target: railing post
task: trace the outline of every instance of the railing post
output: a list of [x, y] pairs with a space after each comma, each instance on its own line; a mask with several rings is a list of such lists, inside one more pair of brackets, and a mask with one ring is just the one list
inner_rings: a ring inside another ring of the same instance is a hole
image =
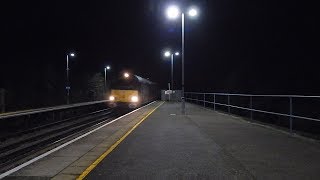
[[252, 111], [253, 107], [252, 100], [252, 96], [250, 96], [250, 108], [249, 106], [250, 110], [250, 116], [251, 122], [253, 119], [253, 109]]
[[187, 100], [189, 98], [188, 95], [190, 93], [185, 93], [185, 99]]
[[292, 118], [292, 97], [289, 97], [289, 102], [290, 106], [289, 104], [290, 108], [289, 106], [290, 114], [290, 133], [292, 133], [292, 123], [293, 125]]
[[204, 107], [206, 107], [206, 103], [205, 105], [206, 100], [205, 97], [206, 99], [205, 94], [204, 92], [203, 97], [203, 103]]
[[229, 94], [227, 95], [228, 99], [228, 112], [230, 115], [230, 95]]
[[191, 102], [194, 103], [195, 102], [194, 99], [194, 94], [191, 94]]
[[214, 92], [214, 111], [216, 111], [216, 94]]
[[198, 104], [200, 100], [199, 99], [198, 100], [199, 96], [200, 95], [196, 94], [196, 98], [197, 104]]

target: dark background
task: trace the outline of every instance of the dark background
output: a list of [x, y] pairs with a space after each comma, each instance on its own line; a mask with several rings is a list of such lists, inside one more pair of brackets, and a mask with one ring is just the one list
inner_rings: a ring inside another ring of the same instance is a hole
[[[6, 90], [7, 100], [12, 109], [60, 104], [65, 103], [66, 57], [67, 52], [74, 52], [78, 55], [70, 60], [70, 75], [73, 98], [73, 102], [91, 100], [97, 98], [89, 92], [101, 91], [103, 87], [103, 68], [109, 63], [112, 67], [109, 78], [115, 76], [121, 71], [126, 70], [159, 83], [162, 88], [166, 88], [167, 84], [170, 80], [170, 62], [162, 57], [163, 50], [168, 48], [180, 50], [181, 34], [181, 21], [168, 21], [163, 13], [170, 1], [151, 0], [127, 1], [109, 1], [96, 2], [64, 1], [13, 1], [1, 2], [1, 23], [0, 87]], [[186, 25], [185, 66], [186, 78], [185, 86], [187, 91], [204, 91], [261, 94], [301, 94], [305, 95], [314, 94], [319, 95], [320, 85], [319, 59], [318, 11], [316, 3], [301, 1], [259, 0], [253, 1], [241, 0], [204, 0], [192, 1], [173, 1], [181, 7], [198, 6], [200, 13], [197, 19], [186, 19]], [[175, 63], [175, 85], [181, 84], [181, 57], [177, 57]]]

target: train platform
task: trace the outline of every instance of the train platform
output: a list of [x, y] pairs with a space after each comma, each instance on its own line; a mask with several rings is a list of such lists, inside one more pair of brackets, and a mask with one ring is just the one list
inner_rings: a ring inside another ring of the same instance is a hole
[[241, 118], [217, 112], [192, 104], [186, 103], [186, 115], [181, 114], [180, 103], [164, 102], [155, 102], [136, 111], [110, 124], [106, 125], [86, 136], [23, 168], [7, 177], [7, 179], [141, 179], [320, 179], [320, 145], [318, 141], [291, 135], [289, 133], [262, 125], [248, 122]]

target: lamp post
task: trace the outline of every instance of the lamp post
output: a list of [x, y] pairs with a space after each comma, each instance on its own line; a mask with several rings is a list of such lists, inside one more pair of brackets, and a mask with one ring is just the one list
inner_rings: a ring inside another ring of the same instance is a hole
[[[184, 88], [184, 78], [185, 80], [184, 73], [184, 54], [185, 56], [184, 47], [184, 35], [185, 17], [184, 12], [180, 13], [180, 11], [178, 7], [176, 6], [169, 6], [166, 12], [169, 19], [174, 19], [178, 18], [181, 13], [181, 33], [182, 40], [181, 38], [182, 54], [182, 85], [181, 83], [182, 89], [182, 93], [181, 91], [182, 97], [182, 114], [185, 114], [185, 105]], [[188, 10], [188, 14], [190, 17], [194, 17], [197, 16], [198, 12], [196, 8], [193, 7]]]
[[109, 65], [105, 67], [104, 70], [104, 74], [105, 76], [104, 81], [105, 93], [107, 90], [107, 73], [111, 68]]
[[170, 51], [166, 51], [164, 54], [165, 57], [167, 57], [171, 56], [171, 87], [172, 91], [174, 88], [173, 83], [174, 85], [173, 80], [173, 69], [174, 55], [177, 56], [181, 53], [178, 52], [172, 53]]
[[70, 102], [70, 92], [71, 86], [70, 88], [69, 73], [69, 69], [70, 71], [69, 66], [69, 55], [72, 57], [76, 56], [75, 55], [74, 53], [70, 53], [66, 55], [66, 72], [67, 80], [66, 84], [67, 98], [67, 104], [71, 103]]

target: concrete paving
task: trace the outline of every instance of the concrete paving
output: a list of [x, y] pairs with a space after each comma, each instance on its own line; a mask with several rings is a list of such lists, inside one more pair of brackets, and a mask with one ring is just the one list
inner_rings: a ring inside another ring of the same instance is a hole
[[165, 103], [152, 114], [139, 126], [115, 149], [94, 169], [90, 173], [86, 178], [89, 179], [319, 179], [320, 175], [320, 144], [314, 141], [310, 141], [302, 138], [291, 136], [283, 132], [251, 123], [235, 117], [205, 109], [195, 105], [187, 104], [187, 115], [180, 115], [180, 104], [176, 103]]
[[78, 176], [110, 147], [138, 122], [159, 104], [161, 102], [156, 102], [150, 105], [149, 105], [122, 118], [115, 122], [104, 127], [81, 139], [41, 159], [6, 177], [5, 179], [40, 179], [74, 179]]

